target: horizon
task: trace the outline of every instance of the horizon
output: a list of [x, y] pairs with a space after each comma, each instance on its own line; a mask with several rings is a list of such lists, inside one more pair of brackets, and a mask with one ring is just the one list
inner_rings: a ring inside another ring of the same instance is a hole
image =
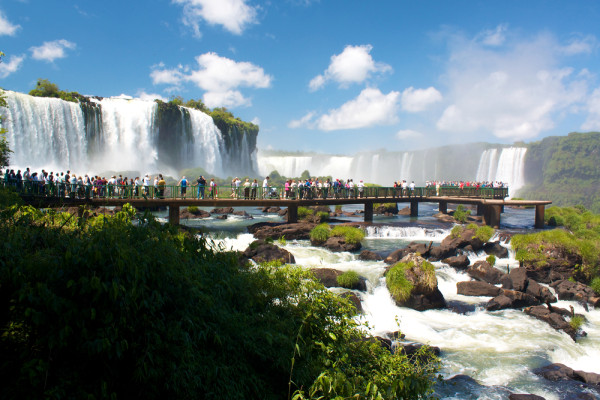
[[294, 151], [346, 155], [383, 150], [391, 152], [416, 151], [434, 147], [480, 142], [507, 145], [539, 141], [545, 137], [600, 130], [600, 87], [597, 75], [600, 66], [596, 22], [600, 16], [600, 4], [581, 1], [551, 4], [543, 1], [490, 3], [486, 1], [457, 3], [438, 0], [422, 4], [388, 0], [372, 4], [356, 1], [285, 0], [280, 2], [241, 0], [180, 0], [125, 4], [112, 0], [98, 4], [80, 4], [76, 1], [9, 0], [0, 5], [0, 35], [5, 56], [0, 66], [0, 87], [28, 94], [39, 78], [47, 79], [63, 90], [94, 96], [168, 100], [171, 96], [203, 100], [208, 107], [227, 107], [237, 117], [260, 126], [257, 147], [262, 151]]

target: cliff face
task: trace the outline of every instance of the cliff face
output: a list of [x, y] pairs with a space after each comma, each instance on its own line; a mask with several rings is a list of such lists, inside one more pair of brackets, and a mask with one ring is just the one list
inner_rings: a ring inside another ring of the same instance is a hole
[[257, 138], [259, 130], [259, 126], [252, 124], [243, 122], [236, 119], [226, 117], [219, 113], [213, 113], [212, 116], [215, 124], [221, 132], [222, 136], [222, 141], [220, 145], [224, 171], [230, 175], [253, 175], [257, 173], [256, 157], [257, 149]]
[[529, 144], [525, 163], [526, 185], [521, 192], [522, 196], [529, 199], [545, 199], [552, 200], [554, 204], [563, 206], [580, 204], [595, 212], [600, 212], [600, 132], [592, 132], [588, 133], [571, 133], [567, 136], [561, 137], [549, 137], [537, 142]]

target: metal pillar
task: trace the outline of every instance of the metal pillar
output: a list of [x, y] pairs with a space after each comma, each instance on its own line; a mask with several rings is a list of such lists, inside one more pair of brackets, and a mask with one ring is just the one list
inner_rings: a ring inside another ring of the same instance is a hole
[[438, 209], [440, 213], [445, 214], [447, 214], [447, 201], [439, 201], [439, 205]]
[[483, 216], [485, 224], [494, 228], [498, 228], [500, 224], [501, 206], [499, 205], [485, 205], [484, 214]]
[[544, 227], [545, 206], [546, 205], [536, 205], [535, 212], [535, 228], [538, 229], [543, 229]]
[[416, 200], [411, 200], [410, 211], [410, 216], [413, 217], [418, 217], [418, 201]]
[[287, 209], [287, 222], [290, 223], [297, 223], [298, 221], [298, 206], [296, 205], [289, 205]]
[[373, 203], [371, 202], [365, 202], [364, 207], [364, 222], [372, 222], [373, 220]]

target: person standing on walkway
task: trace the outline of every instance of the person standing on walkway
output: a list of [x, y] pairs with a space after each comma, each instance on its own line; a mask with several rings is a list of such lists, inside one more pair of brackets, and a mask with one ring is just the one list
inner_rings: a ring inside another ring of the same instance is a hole
[[263, 180], [262, 189], [263, 190], [262, 197], [265, 198], [266, 198], [268, 194], [269, 182], [270, 177], [268, 176]]
[[180, 180], [178, 184], [181, 188], [181, 198], [183, 199], [186, 197], [187, 185], [188, 182], [185, 176], [183, 176], [181, 180]]

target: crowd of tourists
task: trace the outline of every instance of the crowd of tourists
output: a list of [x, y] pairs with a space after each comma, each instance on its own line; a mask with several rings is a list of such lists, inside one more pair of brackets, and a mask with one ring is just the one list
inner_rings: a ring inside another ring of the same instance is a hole
[[[167, 185], [162, 173], [152, 176], [147, 174], [142, 177], [129, 178], [121, 175], [113, 175], [108, 178], [96, 175], [78, 175], [70, 171], [56, 173], [43, 170], [39, 173], [26, 168], [22, 173], [21, 170], [7, 169], [4, 175], [4, 184], [27, 194], [47, 196], [78, 198], [92, 198], [96, 197], [127, 198], [136, 197], [155, 198], [174, 197], [203, 199], [218, 197], [218, 185], [214, 178], [208, 179], [201, 175], [192, 181], [183, 175], [175, 187]], [[368, 195], [367, 187], [362, 179], [355, 183], [353, 179], [308, 178], [304, 179], [286, 179], [282, 187], [272, 187], [269, 175], [262, 180], [247, 178], [243, 181], [237, 177], [231, 181], [230, 197], [238, 199], [277, 198], [291, 199], [340, 198], [364, 197]], [[440, 195], [440, 187], [448, 187], [461, 189], [500, 188], [508, 187], [503, 182], [451, 181], [427, 181], [424, 190], [421, 187], [420, 195]], [[386, 192], [382, 194], [386, 197], [410, 197], [416, 195], [417, 188], [414, 181], [401, 180], [393, 183], [393, 188], [377, 188]]]

